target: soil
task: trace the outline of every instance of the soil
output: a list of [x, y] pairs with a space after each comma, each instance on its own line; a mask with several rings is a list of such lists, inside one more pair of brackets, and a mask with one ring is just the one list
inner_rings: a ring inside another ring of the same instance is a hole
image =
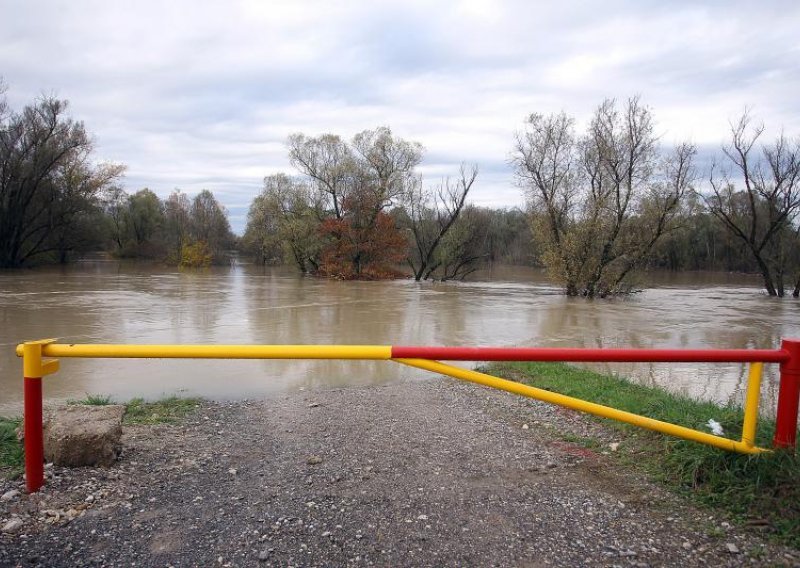
[[[608, 430], [576, 414], [534, 401], [445, 379], [399, 381], [384, 386], [296, 392], [260, 401], [204, 402], [179, 425], [125, 426], [124, 452], [119, 462], [108, 469], [47, 467], [48, 482], [41, 492], [26, 496], [21, 480], [0, 482], [0, 494], [21, 490], [0, 501], [0, 545], [1, 566], [679, 566], [800, 565], [799, 552], [769, 542], [757, 527], [737, 525], [722, 515], [693, 507], [679, 497], [615, 465], [611, 451], [627, 451]], [[565, 441], [555, 430], [598, 439], [597, 452]]]

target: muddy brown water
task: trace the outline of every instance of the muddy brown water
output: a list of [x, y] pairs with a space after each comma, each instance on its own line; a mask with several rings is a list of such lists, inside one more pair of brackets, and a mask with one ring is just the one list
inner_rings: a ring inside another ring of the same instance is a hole
[[[288, 269], [241, 265], [198, 272], [111, 261], [86, 261], [68, 267], [0, 273], [0, 416], [21, 412], [21, 362], [14, 354], [14, 345], [25, 339], [53, 337], [72, 343], [365, 344], [719, 348], [773, 348], [785, 337], [800, 336], [800, 302], [767, 298], [759, 289], [758, 281], [747, 276], [707, 273], [646, 275], [647, 290], [629, 298], [598, 301], [564, 298], [539, 270], [504, 267], [480, 274], [468, 283], [417, 283], [407, 280], [383, 282], [340, 282], [303, 277]], [[60, 372], [45, 380], [45, 397], [50, 401], [84, 397], [86, 393], [111, 394], [116, 400], [177, 394], [203, 396], [218, 399], [261, 397], [294, 389], [384, 383], [405, 376], [429, 376], [391, 362], [63, 359]], [[746, 373], [744, 365], [631, 364], [599, 366], [604, 370], [716, 402], [741, 401]], [[774, 408], [778, 370], [768, 365], [763, 391], [763, 411]]]

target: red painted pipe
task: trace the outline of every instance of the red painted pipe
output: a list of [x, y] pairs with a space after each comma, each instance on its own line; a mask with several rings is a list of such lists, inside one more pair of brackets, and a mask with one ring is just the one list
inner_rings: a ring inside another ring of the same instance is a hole
[[31, 493], [38, 491], [44, 483], [43, 419], [42, 384], [42, 377], [36, 378], [24, 377], [24, 452], [27, 490]]
[[438, 347], [392, 346], [392, 358], [413, 358], [439, 360], [496, 361], [558, 361], [581, 362], [683, 362], [728, 363], [761, 362], [786, 364], [790, 358], [790, 352], [786, 348], [779, 350], [719, 349], [596, 349], [562, 348], [512, 348], [490, 347]]
[[781, 345], [782, 349], [789, 354], [789, 358], [780, 365], [780, 380], [776, 418], [776, 428], [772, 446], [779, 448], [795, 448], [798, 423], [798, 412], [800, 404], [800, 339], [783, 339]]

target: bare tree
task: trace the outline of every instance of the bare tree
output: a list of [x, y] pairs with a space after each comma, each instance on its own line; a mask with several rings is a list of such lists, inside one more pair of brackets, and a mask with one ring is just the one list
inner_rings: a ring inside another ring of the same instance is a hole
[[315, 138], [298, 133], [290, 136], [288, 142], [290, 164], [304, 175], [308, 176], [316, 191], [320, 196], [325, 198], [326, 203], [333, 213], [336, 219], [341, 219], [344, 213], [344, 203], [352, 189], [353, 158], [351, 149], [339, 136], [331, 134], [325, 134]]
[[490, 220], [487, 209], [479, 209], [472, 205], [467, 205], [457, 219], [452, 228], [443, 238], [435, 256], [436, 262], [439, 266], [438, 276], [441, 281], [454, 280], [462, 280], [480, 268], [480, 261], [486, 257], [486, 240]]
[[184, 245], [188, 244], [189, 239], [191, 216], [191, 204], [187, 195], [177, 189], [169, 195], [164, 204], [165, 224], [165, 235], [169, 246], [172, 250], [176, 260], [181, 258]]
[[383, 211], [386, 207], [406, 193], [409, 187], [413, 185], [415, 177], [414, 170], [421, 162], [423, 149], [419, 143], [407, 141], [394, 137], [389, 127], [380, 127], [373, 130], [366, 130], [354, 135], [352, 146], [354, 155], [354, 181], [361, 200], [372, 203], [377, 211]]
[[792, 296], [796, 298], [800, 297], [800, 225], [795, 230], [793, 235], [792, 246], [795, 258], [794, 259], [795, 265], [799, 267], [796, 271], [796, 278]]
[[404, 196], [403, 203], [413, 240], [411, 252], [408, 257], [408, 263], [413, 272], [416, 281], [427, 280], [442, 264], [443, 260], [437, 253], [443, 241], [458, 219], [464, 207], [468, 194], [478, 175], [478, 166], [462, 164], [458, 180], [445, 179], [439, 186], [433, 189], [423, 189], [421, 182], [411, 187]]
[[[785, 243], [796, 231], [794, 224], [800, 211], [800, 141], [789, 141], [782, 132], [773, 143], [761, 145], [759, 150], [756, 146], [764, 131], [764, 124], [754, 124], [748, 112], [744, 112], [736, 123], [731, 123], [731, 142], [722, 149], [732, 168], [721, 168], [715, 164], [710, 175], [711, 195], [704, 198], [709, 209], [735, 237], [744, 243], [758, 265], [766, 291], [771, 296], [784, 297], [786, 264]], [[738, 189], [734, 178], [740, 178], [745, 189]], [[793, 295], [800, 295], [800, 278]]]
[[63, 264], [69, 260], [70, 253], [84, 251], [103, 242], [100, 197], [107, 188], [113, 187], [125, 170], [124, 166], [118, 164], [106, 163], [95, 166], [90, 165], [87, 156], [60, 164], [54, 173], [54, 182], [59, 186], [61, 198], [53, 202], [47, 214], [51, 221], [51, 229], [47, 237], [48, 248], [55, 253], [58, 261]]
[[92, 143], [82, 124], [67, 117], [67, 103], [53, 98], [44, 98], [16, 113], [9, 111], [3, 93], [0, 91], [0, 267], [17, 267], [37, 256], [55, 252], [61, 248], [58, 237], [79, 215], [97, 209], [102, 191], [123, 173], [120, 165], [97, 169], [91, 165], [90, 158]]
[[380, 127], [373, 130], [366, 130], [356, 134], [350, 144], [333, 134], [324, 134], [318, 137], [311, 137], [301, 134], [291, 135], [288, 142], [290, 163], [302, 174], [308, 177], [311, 186], [337, 219], [342, 219], [348, 210], [363, 209], [374, 215], [383, 210], [404, 193], [413, 177], [413, 170], [421, 161], [423, 149], [421, 145], [395, 137], [388, 127]]
[[[414, 169], [421, 162], [423, 149], [421, 145], [403, 140], [394, 136], [389, 128], [382, 127], [357, 133], [349, 144], [336, 135], [327, 134], [314, 138], [297, 133], [289, 138], [290, 161], [307, 179], [313, 195], [314, 210], [324, 224], [321, 230], [331, 246], [326, 248], [327, 268], [332, 273], [357, 278], [371, 270], [364, 270], [371, 264], [381, 263], [381, 246], [376, 246], [379, 237], [387, 246], [391, 243], [392, 254], [384, 247], [385, 256], [393, 256], [398, 246], [403, 246], [402, 237], [385, 211], [403, 195], [415, 179]], [[387, 265], [373, 274], [391, 274]]]
[[125, 244], [126, 234], [126, 219], [129, 195], [118, 185], [115, 184], [106, 189], [101, 199], [101, 206], [107, 220], [110, 236], [118, 251], [122, 250]]
[[527, 130], [517, 135], [512, 161], [518, 181], [525, 190], [534, 220], [534, 225], [548, 246], [542, 260], [565, 284], [566, 293], [571, 296], [578, 294], [578, 283], [580, 276], [575, 266], [584, 264], [579, 260], [573, 258], [575, 245], [567, 242], [567, 234], [572, 228], [575, 215], [575, 200], [583, 172], [578, 165], [579, 151], [574, 132], [574, 120], [563, 112], [556, 115], [544, 116], [540, 114], [531, 114], [527, 121]]
[[674, 221], [685, 193], [694, 181], [693, 159], [696, 149], [690, 144], [682, 144], [670, 155], [662, 157], [654, 134], [652, 112], [634, 96], [621, 107], [613, 100], [607, 99], [597, 108], [586, 135], [580, 138], [575, 136], [573, 119], [563, 113], [547, 116], [534, 114], [529, 117], [526, 131], [518, 135], [512, 159], [517, 178], [527, 194], [534, 230], [544, 243], [542, 260], [552, 274], [563, 283], [566, 294], [604, 297], [627, 290], [627, 279], [634, 270], [642, 265], [659, 239], [674, 228]]

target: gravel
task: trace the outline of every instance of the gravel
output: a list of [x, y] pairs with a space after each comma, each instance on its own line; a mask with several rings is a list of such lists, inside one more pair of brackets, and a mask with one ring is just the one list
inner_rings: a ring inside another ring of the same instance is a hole
[[[180, 425], [126, 426], [122, 459], [109, 469], [47, 467], [47, 486], [35, 495], [20, 494], [0, 501], [0, 566], [525, 566], [800, 565], [800, 553], [771, 543], [752, 528], [747, 531], [706, 510], [700, 510], [637, 476], [615, 468], [608, 454], [626, 449], [610, 431], [571, 412], [518, 397], [444, 379], [398, 381], [384, 386], [296, 392], [262, 401], [204, 402]], [[553, 428], [599, 439], [607, 450], [596, 452], [567, 442], [553, 434]], [[0, 483], [3, 496], [23, 487], [18, 481]]]

